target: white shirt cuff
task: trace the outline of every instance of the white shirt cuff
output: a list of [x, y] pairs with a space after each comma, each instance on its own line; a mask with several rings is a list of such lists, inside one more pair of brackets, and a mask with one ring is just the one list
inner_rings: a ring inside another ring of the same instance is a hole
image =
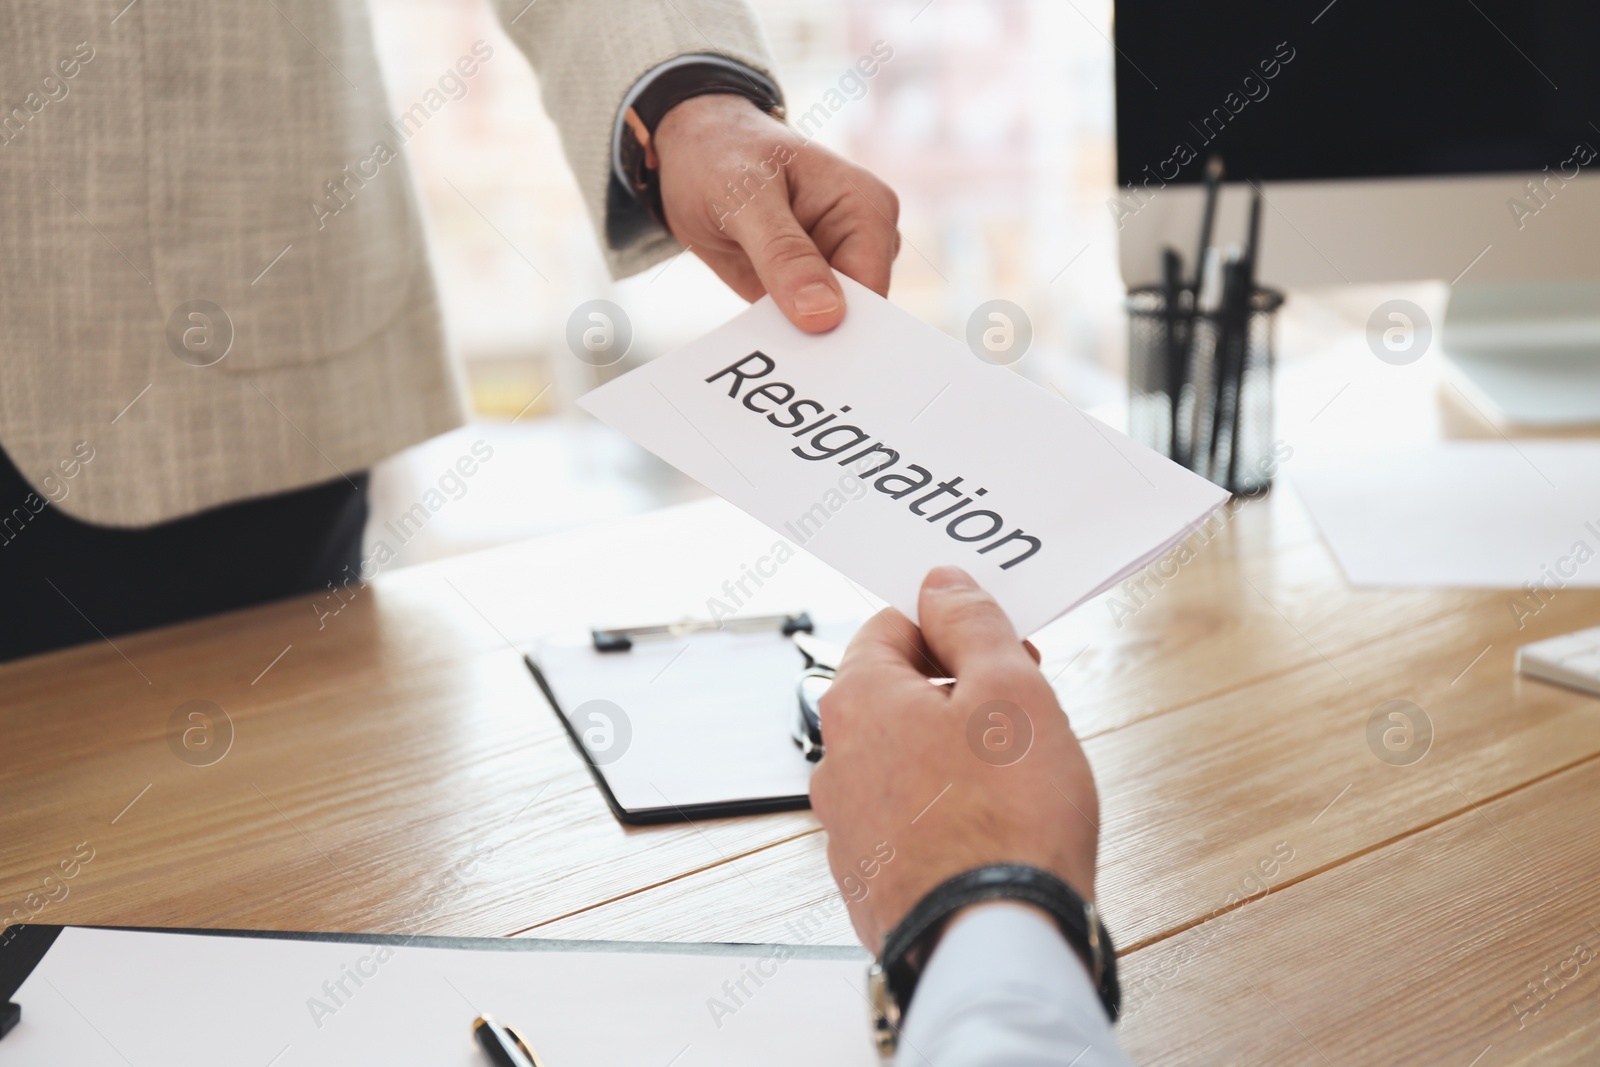
[[1087, 971], [1052, 920], [1032, 908], [1010, 901], [977, 906], [957, 916], [937, 945], [922, 974], [900, 1036], [896, 1067], [1126, 1067], [1127, 1063]]

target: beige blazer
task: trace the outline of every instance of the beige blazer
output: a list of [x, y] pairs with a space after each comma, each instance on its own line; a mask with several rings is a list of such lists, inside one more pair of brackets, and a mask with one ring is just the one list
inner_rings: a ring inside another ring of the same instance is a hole
[[[339, 477], [461, 423], [463, 395], [450, 361], [402, 138], [405, 116], [389, 114], [364, 0], [59, 0], [6, 0], [0, 4], [0, 443], [29, 481], [71, 515], [100, 524], [142, 525]], [[611, 134], [618, 104], [639, 75], [675, 55], [718, 51], [764, 71], [770, 69], [758, 27], [741, 0], [497, 0], [503, 26], [533, 65], [614, 273], [632, 273], [677, 250], [660, 227], [606, 227]], [[0, 515], [24, 502], [0, 500]]]

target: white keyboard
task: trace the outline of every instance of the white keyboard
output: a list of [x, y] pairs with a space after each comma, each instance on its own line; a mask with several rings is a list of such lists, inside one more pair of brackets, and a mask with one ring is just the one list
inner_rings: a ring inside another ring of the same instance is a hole
[[1600, 696], [1600, 626], [1520, 647], [1516, 664], [1520, 672], [1528, 676], [1574, 688]]

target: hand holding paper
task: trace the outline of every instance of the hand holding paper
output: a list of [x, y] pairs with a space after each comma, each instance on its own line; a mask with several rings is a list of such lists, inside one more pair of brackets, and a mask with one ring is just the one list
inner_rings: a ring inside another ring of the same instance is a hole
[[769, 293], [794, 324], [809, 332], [833, 329], [845, 314], [844, 293], [831, 267], [880, 293], [887, 292], [891, 266], [899, 247], [897, 198], [881, 180], [764, 113], [742, 97], [721, 94], [695, 97], [669, 110], [656, 132], [663, 211], [673, 235], [711, 267], [724, 282], [749, 301]]
[[579, 404], [763, 522], [792, 544], [806, 548], [914, 620], [922, 577], [939, 564], [960, 565], [995, 596], [1022, 634], [1030, 633], [1154, 559], [1181, 539], [1226, 498], [1223, 490], [1083, 414], [1063, 399], [1004, 368], [981, 361], [959, 342], [924, 324], [847, 278], [841, 278], [851, 310], [838, 328], [821, 336], [798, 331], [767, 298], [699, 340], [594, 390]]
[[[822, 705], [827, 752], [810, 783], [811, 806], [827, 831], [829, 861], [863, 946], [882, 946], [884, 934], [943, 880], [987, 863], [1024, 862], [1053, 872], [1087, 898], [1094, 898], [1098, 803], [1092, 771], [1049, 684], [994, 602], [958, 568], [931, 572], [921, 591], [922, 631], [914, 631], [891, 610], [866, 622], [853, 641]], [[858, 862], [880, 841], [893, 841], [904, 858], [880, 872], [869, 893], [853, 894]], [[958, 801], [923, 823], [910, 818], [950, 788]], [[929, 687], [926, 676], [934, 661], [960, 678], [952, 687]]]

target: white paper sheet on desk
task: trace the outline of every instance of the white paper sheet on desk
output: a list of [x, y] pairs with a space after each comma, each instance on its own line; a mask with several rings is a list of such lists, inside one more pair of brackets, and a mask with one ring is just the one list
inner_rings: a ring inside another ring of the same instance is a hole
[[[1026, 635], [1161, 556], [1226, 499], [1226, 492], [1080, 412], [1061, 397], [1012, 371], [980, 360], [966, 347], [848, 279], [843, 279], [849, 310], [842, 325], [823, 336], [802, 333], [765, 297], [719, 329], [585, 395], [578, 404], [915, 619], [920, 581], [937, 564], [960, 565], [995, 595], [1020, 632]], [[927, 475], [926, 488], [904, 491]]]
[[1520, 589], [1528, 581], [1559, 589], [1563, 585], [1600, 586], [1600, 484], [1600, 441], [1453, 442], [1381, 453], [1297, 458], [1290, 477], [1352, 585], [1366, 586], [1492, 588]]
[[[471, 1036], [471, 1023], [481, 1011], [519, 1029], [547, 1067], [638, 1065], [689, 1067], [808, 1067], [819, 1064], [866, 1067], [877, 1064], [865, 1011], [865, 962], [846, 950], [794, 948], [789, 959], [764, 946], [549, 945], [434, 947], [425, 941], [382, 950], [363, 943], [67, 928], [13, 997], [24, 1010], [19, 1027], [0, 1040], [0, 1062], [9, 1067], [209, 1067], [326, 1065], [484, 1067], [490, 1062]], [[726, 998], [723, 983], [775, 967], [778, 975], [726, 1017], [707, 1009], [708, 998]]]

